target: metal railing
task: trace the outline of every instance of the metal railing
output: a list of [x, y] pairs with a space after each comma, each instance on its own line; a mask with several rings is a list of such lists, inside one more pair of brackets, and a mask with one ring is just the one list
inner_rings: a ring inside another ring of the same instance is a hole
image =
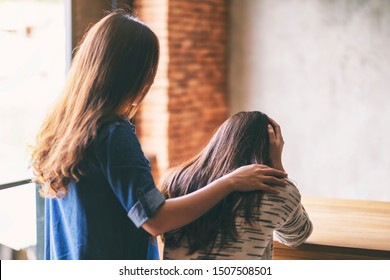
[[26, 179], [18, 181], [2, 184], [0, 184], [0, 190], [2, 190], [15, 187], [22, 185], [28, 184], [32, 183], [32, 180], [30, 179]]

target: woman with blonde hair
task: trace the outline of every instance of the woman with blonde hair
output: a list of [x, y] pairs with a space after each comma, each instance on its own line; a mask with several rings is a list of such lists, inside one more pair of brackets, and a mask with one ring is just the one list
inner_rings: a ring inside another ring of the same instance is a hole
[[62, 95], [49, 114], [36, 138], [36, 142], [32, 150], [32, 163], [36, 182], [42, 186], [42, 193], [45, 197], [45, 259], [157, 259], [158, 255], [156, 244], [151, 237], [187, 224], [203, 214], [220, 200], [233, 191], [244, 191], [263, 190], [275, 193], [274, 185], [285, 185], [284, 172], [262, 165], [244, 166], [210, 182], [201, 190], [179, 198], [165, 200], [164, 196], [156, 189], [152, 176], [149, 163], [143, 153], [135, 132], [135, 127], [129, 120], [133, 117], [152, 84], [157, 71], [159, 55], [159, 46], [157, 37], [147, 26], [134, 17], [121, 11], [116, 11], [104, 17], [87, 32], [75, 55]]
[[[277, 187], [281, 193], [277, 195], [260, 191], [252, 193], [231, 193], [210, 210], [195, 221], [179, 229], [164, 234], [165, 244], [164, 259], [272, 259], [273, 245], [273, 234], [285, 245], [296, 246], [307, 240], [312, 231], [312, 225], [308, 216], [300, 202], [300, 193], [291, 180], [287, 179], [288, 185], [284, 187]], [[279, 125], [273, 120], [259, 111], [237, 113], [228, 119], [216, 132], [206, 147], [196, 156], [186, 163], [171, 170], [163, 181], [161, 188], [162, 193], [168, 198], [174, 198], [187, 195], [200, 190], [205, 185], [244, 165], [253, 164], [262, 164], [271, 166], [284, 172], [281, 156], [284, 142]]]

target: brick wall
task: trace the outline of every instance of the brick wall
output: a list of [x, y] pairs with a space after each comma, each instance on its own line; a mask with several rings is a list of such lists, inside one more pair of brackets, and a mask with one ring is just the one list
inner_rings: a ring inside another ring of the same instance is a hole
[[214, 129], [222, 123], [227, 117], [228, 112], [227, 101], [227, 27], [228, 5], [226, 0], [191, 1], [187, 0], [135, 0], [135, 7], [140, 18], [150, 26], [160, 39], [161, 55], [158, 75], [152, 88], [145, 100], [137, 119], [140, 137], [143, 147], [147, 153], [155, 154], [160, 173], [170, 166], [174, 164], [190, 158], [198, 152], [209, 139]]
[[168, 147], [169, 143], [168, 126], [169, 122], [168, 101], [168, 86], [169, 82], [168, 75], [168, 64], [169, 60], [168, 49], [168, 0], [135, 0], [135, 7], [137, 15], [155, 32], [159, 39], [160, 47], [160, 56], [159, 67], [155, 81], [150, 91], [143, 101], [142, 106], [136, 116], [137, 132], [144, 150], [146, 154], [155, 156], [154, 163], [158, 166], [154, 170], [153, 176], [157, 182], [160, 174], [169, 167], [169, 162]]
[[194, 1], [170, 0], [169, 5], [168, 23], [169, 37], [169, 65], [168, 69], [169, 85], [169, 102], [168, 107], [170, 115], [169, 130], [169, 158], [171, 164], [188, 159], [198, 152], [209, 139], [213, 130], [227, 118], [227, 82], [226, 78], [227, 52], [227, 1], [222, 0], [208, 1]]

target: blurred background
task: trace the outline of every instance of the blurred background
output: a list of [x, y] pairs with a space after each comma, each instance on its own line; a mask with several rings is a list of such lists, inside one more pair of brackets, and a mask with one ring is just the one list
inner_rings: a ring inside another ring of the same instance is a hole
[[390, 185], [387, 177], [390, 171], [390, 0], [200, 0], [132, 0], [122, 1], [92, 0], [0, 0], [0, 259], [42, 259], [42, 199], [38, 197], [34, 184], [27, 184], [31, 176], [27, 146], [34, 143], [35, 135], [46, 113], [61, 91], [74, 49], [87, 28], [104, 16], [104, 12], [120, 7], [134, 10], [139, 17], [151, 27], [160, 39], [161, 55], [158, 74], [154, 84], [135, 120], [138, 134], [146, 154], [151, 160], [156, 182], [168, 168], [195, 155], [209, 139], [213, 132], [228, 116], [239, 111], [258, 110], [265, 112], [280, 123], [285, 140], [284, 165], [289, 175], [299, 186], [302, 195], [357, 200], [390, 201]]

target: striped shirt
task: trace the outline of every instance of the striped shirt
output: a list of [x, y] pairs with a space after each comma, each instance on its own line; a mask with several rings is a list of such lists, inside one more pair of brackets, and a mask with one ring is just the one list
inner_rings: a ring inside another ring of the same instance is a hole
[[[262, 259], [272, 259], [273, 253], [273, 239], [274, 237], [280, 242], [288, 246], [297, 246], [303, 243], [309, 237], [312, 232], [312, 224], [306, 212], [301, 203], [301, 197], [299, 192], [295, 185], [288, 179], [289, 183], [287, 187], [277, 187], [280, 191], [280, 195], [264, 194], [260, 206], [254, 209], [255, 222], [252, 226], [245, 222], [244, 211], [240, 212], [236, 219], [236, 227], [238, 234], [237, 240], [225, 243], [223, 247], [216, 246], [212, 250], [198, 251], [191, 255], [188, 255], [188, 248], [184, 242], [179, 248], [164, 248], [164, 259], [227, 259], [237, 260]], [[217, 237], [216, 244], [219, 242], [219, 237]]]

